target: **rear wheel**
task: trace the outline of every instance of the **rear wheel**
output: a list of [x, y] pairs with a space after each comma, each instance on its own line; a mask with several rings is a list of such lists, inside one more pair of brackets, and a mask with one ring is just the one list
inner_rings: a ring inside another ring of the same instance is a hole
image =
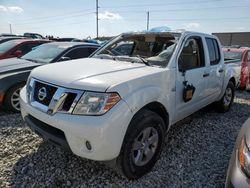
[[217, 102], [217, 108], [218, 106], [217, 110], [220, 112], [227, 112], [230, 108], [233, 102], [235, 94], [235, 88], [234, 84], [230, 81], [229, 82], [226, 89], [224, 94], [220, 101]]
[[151, 111], [147, 110], [141, 110], [132, 120], [126, 133], [121, 151], [116, 161], [116, 169], [125, 176], [129, 179], [136, 179], [142, 176], [147, 173], [152, 169], [160, 155], [164, 139], [164, 132], [165, 134], [164, 127], [165, 127], [163, 119], [157, 114]]
[[18, 84], [9, 89], [4, 100], [4, 105], [6, 109], [14, 112], [20, 112], [20, 92], [24, 85], [26, 84], [23, 83], [19, 83], [21, 84]]

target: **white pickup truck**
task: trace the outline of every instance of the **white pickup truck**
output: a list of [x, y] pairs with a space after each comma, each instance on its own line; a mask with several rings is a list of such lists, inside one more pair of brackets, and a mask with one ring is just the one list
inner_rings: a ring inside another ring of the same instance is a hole
[[130, 179], [135, 179], [140, 177], [151, 170], [159, 157], [163, 146], [165, 134], [172, 125], [200, 109], [215, 102], [219, 111], [223, 112], [228, 111], [233, 101], [235, 88], [239, 77], [233, 68], [224, 64], [220, 43], [216, 37], [211, 35], [186, 31], [182, 32], [136, 32], [122, 34], [112, 40], [95, 53], [91, 58], [81, 59], [63, 63], [46, 65], [33, 70], [25, 86], [21, 92], [21, 109], [22, 115], [28, 126], [43, 138], [52, 142], [57, 145], [63, 146], [71, 150], [76, 155], [96, 161], [109, 161], [117, 170]]

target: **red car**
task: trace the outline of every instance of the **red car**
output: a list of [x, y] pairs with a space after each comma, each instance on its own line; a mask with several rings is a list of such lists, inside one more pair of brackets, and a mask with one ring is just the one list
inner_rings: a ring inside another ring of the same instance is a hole
[[49, 42], [48, 40], [27, 39], [18, 39], [16, 40], [11, 40], [0, 44], [0, 59], [3, 59], [16, 57], [20, 57], [29, 52], [34, 48], [39, 45]]
[[230, 48], [223, 48], [224, 54], [224, 58], [227, 63], [231, 62], [238, 63], [241, 67], [241, 71], [239, 87], [240, 89], [244, 89], [248, 86], [250, 79], [250, 48], [245, 47], [243, 48], [232, 48], [228, 47]]

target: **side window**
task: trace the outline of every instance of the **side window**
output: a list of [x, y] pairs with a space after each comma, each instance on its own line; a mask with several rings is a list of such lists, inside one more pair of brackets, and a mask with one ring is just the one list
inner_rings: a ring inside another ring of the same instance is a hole
[[[22, 45], [17, 48], [16, 51], [21, 51], [22, 52], [22, 56], [23, 55], [29, 52], [30, 51], [29, 47], [30, 46], [26, 43]], [[15, 52], [14, 51], [14, 53], [15, 53]]]
[[40, 45], [44, 43], [30, 43], [29, 45], [30, 51], [33, 50]]
[[248, 51], [248, 60], [250, 63], [250, 51]]
[[220, 59], [220, 52], [218, 44], [216, 40], [211, 38], [206, 38], [206, 41], [208, 49], [209, 54], [210, 62], [211, 65], [215, 65], [219, 63]]
[[90, 54], [91, 54], [97, 50], [99, 48], [96, 48], [92, 47], [94, 48], [89, 48], [89, 50]]
[[24, 44], [17, 48], [16, 51], [21, 51], [22, 52], [22, 56], [23, 55], [29, 52], [35, 47], [41, 44], [39, 43], [24, 43]]
[[85, 47], [83, 48], [76, 48], [70, 51], [66, 54], [65, 53], [64, 57], [69, 57], [71, 59], [85, 58], [89, 56], [91, 54], [91, 50], [88, 49], [90, 48]]
[[202, 40], [200, 37], [193, 37], [191, 38], [190, 38], [186, 41], [179, 58], [178, 61], [179, 71], [181, 71], [198, 68], [206, 66], [205, 65], [204, 56]]

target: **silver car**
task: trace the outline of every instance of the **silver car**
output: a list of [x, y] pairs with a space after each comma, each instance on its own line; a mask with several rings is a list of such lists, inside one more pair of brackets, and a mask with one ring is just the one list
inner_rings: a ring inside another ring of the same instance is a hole
[[228, 170], [227, 175], [225, 187], [228, 188], [232, 187], [241, 188], [249, 188], [250, 186], [250, 117], [244, 124], [240, 131], [238, 136], [236, 142], [230, 161]]

